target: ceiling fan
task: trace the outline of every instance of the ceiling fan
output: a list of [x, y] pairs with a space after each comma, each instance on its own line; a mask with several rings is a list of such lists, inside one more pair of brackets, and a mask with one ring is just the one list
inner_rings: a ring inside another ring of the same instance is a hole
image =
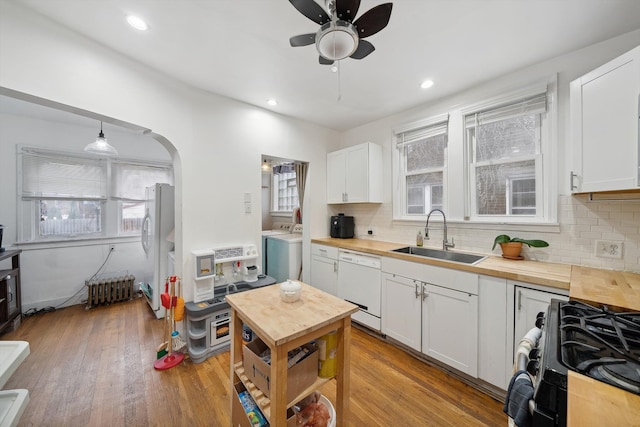
[[392, 3], [386, 3], [373, 7], [354, 21], [360, 5], [360, 0], [325, 0], [326, 10], [313, 0], [290, 0], [291, 4], [306, 17], [320, 25], [319, 30], [315, 33], [302, 34], [290, 38], [290, 45], [294, 47], [305, 46], [315, 44], [320, 55], [319, 62], [324, 65], [331, 65], [336, 61], [350, 57], [356, 59], [364, 58], [374, 51], [375, 47], [369, 42], [363, 39], [378, 32], [387, 26], [391, 15]]

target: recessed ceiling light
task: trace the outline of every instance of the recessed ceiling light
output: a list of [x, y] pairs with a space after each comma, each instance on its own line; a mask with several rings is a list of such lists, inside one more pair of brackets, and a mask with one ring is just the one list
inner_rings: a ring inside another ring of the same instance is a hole
[[432, 87], [434, 84], [435, 83], [431, 80], [426, 80], [421, 83], [421, 87], [422, 89], [426, 89]]
[[279, 104], [278, 103], [275, 99], [268, 99], [267, 102], [267, 104], [271, 106], [275, 106]]
[[148, 26], [146, 22], [139, 17], [134, 15], [128, 15], [126, 18], [128, 23], [134, 28], [140, 30], [140, 31], [144, 31], [148, 29]]

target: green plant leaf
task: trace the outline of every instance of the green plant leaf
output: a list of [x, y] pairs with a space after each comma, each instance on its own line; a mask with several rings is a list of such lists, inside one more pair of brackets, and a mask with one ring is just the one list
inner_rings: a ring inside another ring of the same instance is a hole
[[495, 238], [492, 250], [495, 249], [496, 245], [502, 243], [506, 243], [511, 241], [511, 238], [507, 235], [506, 235], [502, 234], [504, 235], [499, 235]]
[[549, 245], [546, 241], [540, 240], [529, 240], [521, 239], [516, 237], [516, 238], [511, 239], [511, 241], [516, 242], [520, 242], [524, 244], [526, 244], [531, 247], [548, 247]]

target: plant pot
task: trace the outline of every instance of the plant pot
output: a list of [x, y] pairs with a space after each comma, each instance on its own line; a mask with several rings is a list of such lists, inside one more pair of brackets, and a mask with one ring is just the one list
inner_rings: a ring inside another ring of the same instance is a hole
[[504, 258], [513, 259], [523, 259], [522, 255], [521, 257], [522, 243], [520, 242], [508, 242], [506, 243], [500, 243]]

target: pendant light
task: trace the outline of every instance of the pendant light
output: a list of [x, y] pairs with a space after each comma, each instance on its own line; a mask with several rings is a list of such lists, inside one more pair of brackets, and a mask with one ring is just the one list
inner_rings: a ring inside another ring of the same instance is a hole
[[101, 126], [99, 134], [97, 138], [94, 142], [87, 145], [84, 149], [84, 151], [89, 153], [110, 156], [117, 156], [118, 154], [117, 150], [107, 142], [102, 129], [102, 121], [100, 121]]

